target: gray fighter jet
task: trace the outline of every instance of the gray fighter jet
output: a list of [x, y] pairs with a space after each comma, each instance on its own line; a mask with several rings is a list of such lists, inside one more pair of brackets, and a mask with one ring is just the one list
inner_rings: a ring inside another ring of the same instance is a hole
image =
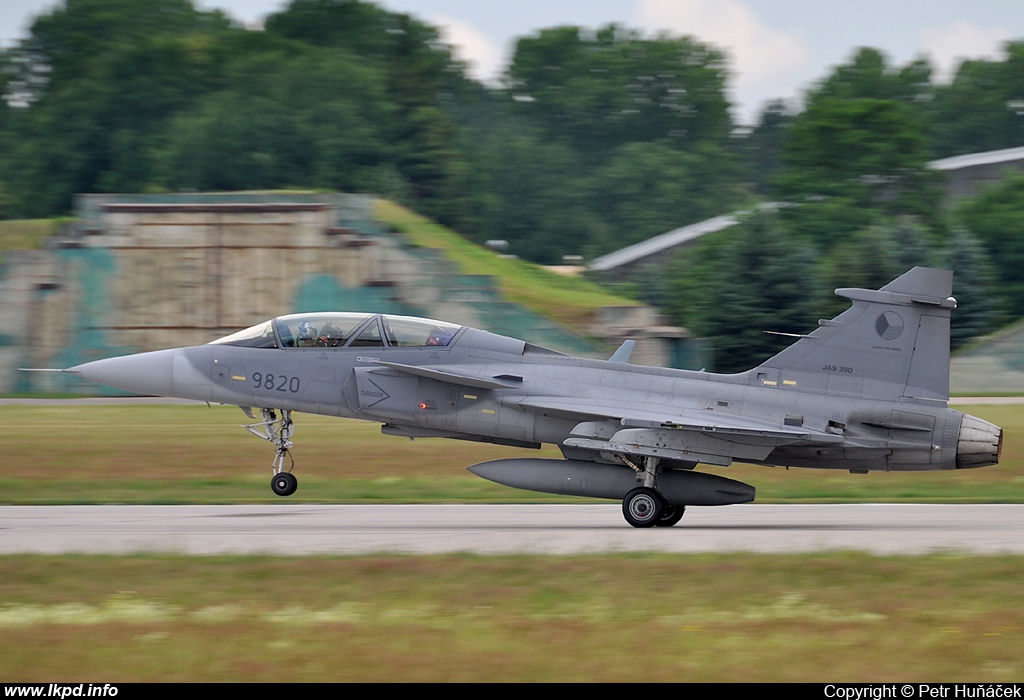
[[952, 272], [916, 267], [879, 290], [839, 289], [835, 293], [852, 301], [852, 306], [753, 370], [730, 375], [628, 365], [632, 342], [627, 340], [608, 361], [581, 359], [508, 337], [440, 321], [372, 313], [308, 313], [278, 317], [202, 346], [166, 350], [90, 362], [67, 370], [83, 378], [133, 392], [241, 406], [255, 422], [245, 427], [276, 446], [271, 488], [282, 497], [294, 493], [297, 485], [290, 461], [294, 411], [377, 421], [385, 434], [412, 438], [441, 437], [533, 448], [549, 443], [559, 446], [565, 459], [517, 458], [485, 462], [468, 467], [473, 473], [501, 484], [550, 493], [621, 499], [624, 517], [634, 527], [671, 526], [679, 521], [687, 505], [721, 505], [753, 501], [756, 490], [747, 484], [694, 469], [699, 463], [727, 468], [734, 460], [774, 466], [844, 469], [854, 473], [974, 468], [998, 463], [1003, 431], [991, 423], [949, 408], [949, 323], [953, 308]]

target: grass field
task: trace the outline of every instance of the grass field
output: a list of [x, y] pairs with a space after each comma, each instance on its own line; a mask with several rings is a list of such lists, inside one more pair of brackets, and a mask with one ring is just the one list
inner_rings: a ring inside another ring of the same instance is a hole
[[[238, 427], [249, 420], [236, 407], [193, 405], [97, 406], [1, 406], [0, 415], [6, 471], [0, 503], [231, 503], [280, 502], [269, 490], [273, 447]], [[411, 440], [380, 434], [378, 424], [297, 414], [293, 453], [300, 485], [291, 502], [488, 502], [579, 501], [507, 488], [472, 476], [465, 468], [480, 461], [515, 456], [560, 456], [556, 448], [547, 447], [540, 452], [451, 440], [427, 439]], [[969, 412], [1001, 425], [1006, 433], [1001, 465], [979, 469], [943, 472], [850, 474], [845, 471], [785, 469], [746, 465], [701, 469], [755, 485], [758, 502], [1024, 502], [1024, 406], [968, 406]]]
[[1021, 557], [874, 557], [850, 553], [829, 555], [624, 555], [557, 557], [400, 556], [293, 558], [15, 556], [0, 558], [0, 678], [7, 682], [260, 681], [565, 681], [1012, 682], [1024, 678], [1024, 613]]

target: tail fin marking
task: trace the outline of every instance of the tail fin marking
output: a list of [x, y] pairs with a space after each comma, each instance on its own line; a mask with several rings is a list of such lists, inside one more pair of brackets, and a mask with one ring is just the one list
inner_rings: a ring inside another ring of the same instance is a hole
[[823, 373], [830, 389], [835, 385], [858, 388], [865, 396], [892, 400], [907, 397], [947, 401], [949, 397], [949, 342], [950, 314], [956, 303], [952, 296], [952, 271], [916, 267], [878, 290], [840, 288], [835, 293], [851, 300], [854, 305], [833, 319], [820, 322], [817, 329], [767, 361], [753, 372], [777, 371], [782, 377], [805, 375], [810, 385], [820, 385]]

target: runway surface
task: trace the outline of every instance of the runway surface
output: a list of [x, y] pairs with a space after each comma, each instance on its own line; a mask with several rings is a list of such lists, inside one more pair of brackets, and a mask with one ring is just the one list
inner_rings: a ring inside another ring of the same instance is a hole
[[103, 553], [168, 552], [188, 554], [267, 554], [284, 555], [394, 553], [428, 554], [456, 552], [561, 554], [627, 551], [697, 552], [748, 551], [774, 553], [848, 549], [881, 554], [943, 552], [987, 554], [1024, 553], [1024, 505], [905, 505], [895, 504], [811, 505], [749, 505], [690, 508], [680, 525], [672, 528], [634, 529], [623, 522], [620, 505], [283, 505], [237, 506], [0, 506], [0, 553]]

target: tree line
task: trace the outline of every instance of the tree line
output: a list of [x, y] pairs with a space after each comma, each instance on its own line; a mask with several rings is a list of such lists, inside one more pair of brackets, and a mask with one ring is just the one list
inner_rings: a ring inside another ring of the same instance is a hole
[[[296, 188], [373, 192], [408, 205], [476, 240], [505, 239], [519, 257], [550, 264], [568, 253], [593, 257], [683, 225], [765, 201], [795, 204], [753, 216], [729, 242], [710, 240], [633, 289], [673, 310], [678, 321], [716, 336], [716, 314], [737, 319], [715, 285], [740, 290], [807, 266], [796, 289], [761, 296], [803, 324], [820, 311], [797, 300], [812, 289], [886, 282], [914, 262], [975, 266], [972, 281], [985, 301], [973, 319], [989, 324], [1024, 315], [1024, 235], [1024, 186], [1015, 181], [955, 210], [942, 208], [941, 176], [924, 166], [934, 158], [1024, 145], [1024, 41], [1009, 42], [1004, 60], [964, 62], [949, 85], [936, 83], [926, 59], [897, 67], [876, 49], [862, 48], [809, 89], [801, 106], [770, 102], [750, 127], [735, 124], [726, 95], [727, 67], [723, 52], [693, 37], [648, 36], [627, 27], [553, 27], [519, 39], [500, 87], [476, 83], [440, 38], [438, 29], [414, 17], [357, 0], [296, 0], [266, 20], [263, 31], [248, 31], [219, 11], [198, 10], [187, 0], [69, 0], [34, 20], [27, 37], [0, 55], [0, 218], [27, 218], [67, 214], [77, 192], [160, 192]], [[718, 367], [729, 367], [736, 353], [718, 354]]]

